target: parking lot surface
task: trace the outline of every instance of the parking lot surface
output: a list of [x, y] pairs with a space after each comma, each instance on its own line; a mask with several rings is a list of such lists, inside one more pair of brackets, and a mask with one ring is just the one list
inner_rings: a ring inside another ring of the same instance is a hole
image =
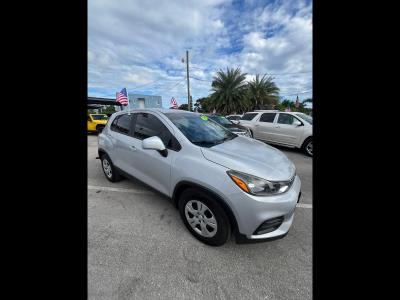
[[278, 240], [254, 244], [236, 244], [233, 239], [221, 247], [210, 247], [196, 240], [183, 225], [178, 212], [168, 199], [154, 192], [139, 182], [126, 179], [117, 183], [110, 183], [103, 174], [97, 152], [97, 135], [88, 135], [88, 299], [290, 299], [312, 299], [312, 158], [305, 156], [301, 151], [279, 147], [294, 163], [302, 183], [302, 195], [295, 214], [294, 222], [287, 236]]

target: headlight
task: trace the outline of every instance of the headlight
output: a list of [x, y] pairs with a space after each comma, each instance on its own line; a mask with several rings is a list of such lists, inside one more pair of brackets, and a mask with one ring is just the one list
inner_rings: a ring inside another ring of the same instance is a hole
[[295, 176], [289, 181], [270, 181], [254, 176], [236, 171], [230, 169], [227, 173], [237, 186], [247, 193], [258, 196], [267, 196], [281, 194], [287, 191], [290, 187], [294, 180]]

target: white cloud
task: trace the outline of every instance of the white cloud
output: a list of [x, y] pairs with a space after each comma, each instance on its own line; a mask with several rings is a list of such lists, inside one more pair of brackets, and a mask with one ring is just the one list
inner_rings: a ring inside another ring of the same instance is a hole
[[[311, 5], [305, 5], [302, 1], [288, 2], [267, 5], [263, 2], [246, 1], [246, 5], [253, 6], [252, 11], [245, 6], [243, 10], [238, 9], [228, 0], [213, 1], [177, 0], [165, 1], [113, 0], [88, 0], [88, 81], [89, 88], [106, 91], [110, 95], [125, 86], [133, 92], [137, 86], [147, 85], [140, 90], [148, 93], [162, 95], [165, 107], [171, 96], [175, 96], [179, 103], [186, 102], [186, 64], [181, 62], [181, 58], [185, 58], [186, 49], [190, 50], [191, 75], [201, 80], [190, 79], [193, 99], [209, 95], [212, 77], [216, 70], [239, 66], [252, 77], [257, 73], [289, 73], [310, 71], [312, 67]], [[311, 87], [311, 73], [297, 76], [277, 76], [276, 81], [282, 91], [304, 90]], [[264, 5], [255, 7], [259, 3]]]

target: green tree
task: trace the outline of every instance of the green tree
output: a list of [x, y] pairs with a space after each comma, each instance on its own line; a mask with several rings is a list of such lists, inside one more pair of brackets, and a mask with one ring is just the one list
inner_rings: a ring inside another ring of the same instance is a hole
[[101, 113], [106, 114], [112, 114], [116, 112], [116, 110], [114, 106], [112, 105], [107, 105], [107, 107], [103, 108], [105, 107], [101, 108]]
[[217, 112], [222, 114], [241, 113], [246, 111], [249, 105], [247, 95], [247, 85], [245, 81], [246, 73], [241, 73], [240, 68], [232, 69], [234, 68], [227, 68], [226, 73], [222, 70], [218, 71], [212, 82], [212, 94], [210, 95], [210, 99], [211, 107], [216, 109]]
[[248, 95], [250, 102], [250, 109], [254, 110], [259, 109], [263, 109], [275, 107], [278, 103], [279, 99], [278, 95], [279, 93], [279, 89], [273, 81], [273, 77], [268, 76], [267, 78], [265, 74], [260, 80], [260, 76], [258, 73], [253, 80], [248, 83]]
[[298, 112], [302, 112], [307, 114], [313, 109], [309, 108], [306, 108], [305, 105], [307, 103], [312, 103], [312, 99], [310, 98], [308, 99], [306, 99], [300, 102], [298, 107], [295, 107], [295, 101], [294, 101], [287, 99], [284, 100], [276, 105], [276, 109], [283, 111], [287, 108], [290, 107], [291, 111]]
[[188, 108], [188, 104], [186, 102], [185, 104], [182, 104], [177, 108], [181, 110], [186, 110], [187, 112]]
[[197, 99], [194, 105], [195, 108], [198, 112], [203, 113], [207, 113], [212, 112], [211, 101], [209, 97], [205, 97]]

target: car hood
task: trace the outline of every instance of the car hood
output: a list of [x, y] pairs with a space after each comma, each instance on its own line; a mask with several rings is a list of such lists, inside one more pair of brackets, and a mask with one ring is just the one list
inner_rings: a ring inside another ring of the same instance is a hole
[[247, 131], [247, 128], [243, 126], [234, 124], [229, 124], [231, 125], [225, 125], [224, 127], [230, 130], [230, 131], [245, 132]]
[[239, 136], [231, 140], [214, 146], [210, 148], [201, 148], [202, 153], [206, 159], [230, 169], [257, 176], [265, 179], [274, 181], [287, 180], [291, 179], [295, 173], [295, 165], [279, 150], [262, 142], [249, 138]]

